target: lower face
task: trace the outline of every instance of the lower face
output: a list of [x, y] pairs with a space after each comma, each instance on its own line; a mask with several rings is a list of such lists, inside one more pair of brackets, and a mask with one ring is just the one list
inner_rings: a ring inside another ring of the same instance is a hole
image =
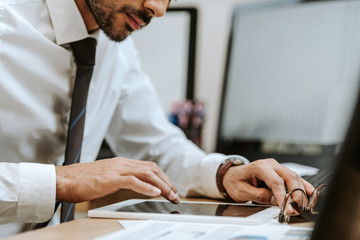
[[133, 6], [129, 4], [124, 4], [120, 1], [106, 0], [101, 1], [97, 0], [86, 0], [88, 5], [94, 16], [96, 21], [99, 26], [108, 37], [110, 39], [114, 41], [119, 42], [123, 40], [134, 31], [139, 29], [142, 27], [138, 23], [133, 17], [134, 16], [141, 19], [146, 25], [150, 22], [151, 18], [148, 13], [144, 10], [140, 10]]

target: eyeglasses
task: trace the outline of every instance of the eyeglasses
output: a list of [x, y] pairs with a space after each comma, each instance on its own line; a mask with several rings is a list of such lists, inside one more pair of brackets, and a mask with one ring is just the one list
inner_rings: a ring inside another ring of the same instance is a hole
[[[309, 198], [308, 197], [304, 190], [299, 188], [294, 189], [287, 193], [282, 204], [282, 205], [278, 220], [281, 223], [288, 223], [295, 222], [314, 220], [314, 216], [313, 209], [316, 204], [318, 200], [318, 197], [323, 190], [327, 187], [327, 184], [322, 184], [315, 188], [315, 190], [314, 190]], [[299, 213], [294, 215], [290, 215], [286, 213], [286, 207], [288, 204], [289, 199], [291, 199], [292, 193], [299, 191], [303, 194], [302, 202], [302, 206], [300, 207], [297, 202], [292, 201], [291, 200], [290, 205]], [[308, 198], [308, 202], [306, 205], [305, 202], [305, 198]], [[301, 220], [299, 221], [299, 217]]]

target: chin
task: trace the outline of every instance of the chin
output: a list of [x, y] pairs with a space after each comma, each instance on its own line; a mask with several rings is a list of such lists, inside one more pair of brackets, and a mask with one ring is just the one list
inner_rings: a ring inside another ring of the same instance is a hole
[[110, 33], [106, 31], [102, 30], [108, 38], [112, 41], [116, 42], [120, 42], [126, 39], [130, 34], [129, 32], [119, 34], [115, 34], [112, 32]]
[[133, 30], [130, 31], [129, 29], [125, 27], [126, 28], [118, 28], [116, 29], [112, 27], [105, 27], [100, 29], [102, 29], [102, 30], [105, 34], [111, 41], [120, 42], [126, 39], [133, 31]]

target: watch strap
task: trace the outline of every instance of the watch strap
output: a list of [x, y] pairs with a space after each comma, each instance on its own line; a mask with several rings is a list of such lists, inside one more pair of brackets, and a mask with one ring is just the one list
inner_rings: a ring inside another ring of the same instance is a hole
[[223, 185], [223, 181], [225, 174], [230, 167], [235, 166], [243, 165], [244, 163], [243, 161], [237, 158], [233, 157], [226, 159], [219, 167], [217, 171], [216, 177], [216, 181], [218, 189], [221, 194], [227, 201], [231, 202], [235, 202], [228, 194], [224, 186]]

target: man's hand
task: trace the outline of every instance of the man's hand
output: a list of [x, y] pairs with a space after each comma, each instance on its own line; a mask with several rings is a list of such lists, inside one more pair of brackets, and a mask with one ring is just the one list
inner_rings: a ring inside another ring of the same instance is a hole
[[[310, 183], [301, 178], [294, 172], [287, 168], [282, 166], [275, 159], [265, 159], [263, 160], [258, 160], [248, 164], [229, 168], [225, 175], [224, 174], [223, 184], [229, 196], [233, 199], [238, 202], [253, 201], [262, 204], [269, 204], [281, 206], [286, 194], [285, 187], [285, 184], [289, 190], [297, 188], [302, 188], [309, 196], [313, 192], [314, 188]], [[299, 191], [293, 193], [292, 200], [302, 206], [303, 196]], [[294, 211], [290, 205], [286, 209], [290, 215]], [[268, 188], [261, 186], [264, 182]], [[307, 201], [305, 198], [305, 204]]]
[[56, 199], [73, 203], [95, 199], [115, 192], [121, 189], [130, 189], [139, 193], [153, 197], [162, 196], [174, 203], [178, 203], [180, 199], [174, 186], [167, 175], [162, 171], [156, 163], [117, 157], [117, 158], [102, 160], [89, 163], [82, 163], [56, 167]]

